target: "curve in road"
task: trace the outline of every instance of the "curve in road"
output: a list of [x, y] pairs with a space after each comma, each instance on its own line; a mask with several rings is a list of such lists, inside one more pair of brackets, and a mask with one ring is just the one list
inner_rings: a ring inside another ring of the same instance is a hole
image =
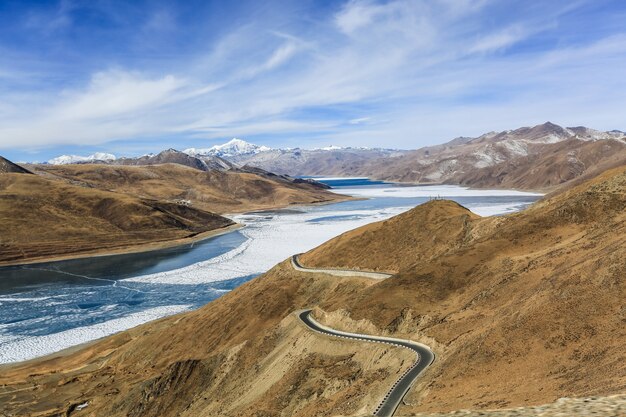
[[292, 255], [291, 262], [292, 266], [295, 270], [303, 272], [314, 273], [323, 273], [336, 276], [347, 277], [358, 276], [370, 278], [379, 280], [388, 278], [392, 276], [392, 274], [383, 273], [377, 272], [372, 272], [356, 270], [341, 269], [319, 268], [313, 268], [305, 267], [301, 265], [298, 258], [300, 254]]
[[383, 344], [409, 349], [416, 354], [416, 358], [411, 367], [407, 369], [393, 385], [376, 409], [374, 415], [381, 417], [389, 417], [394, 414], [404, 397], [416, 379], [434, 360], [434, 353], [425, 345], [415, 342], [407, 340], [344, 332], [332, 329], [321, 324], [314, 320], [310, 314], [312, 310], [305, 310], [297, 314], [301, 321], [312, 330], [319, 333], [336, 337]]

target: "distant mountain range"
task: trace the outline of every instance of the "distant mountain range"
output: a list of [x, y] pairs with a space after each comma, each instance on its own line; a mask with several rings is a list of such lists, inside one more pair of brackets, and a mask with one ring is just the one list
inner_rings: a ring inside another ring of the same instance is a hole
[[46, 162], [49, 164], [58, 165], [78, 163], [85, 162], [104, 161], [108, 161], [115, 160], [116, 156], [112, 154], [108, 153], [97, 152], [93, 154], [88, 156], [68, 155], [62, 155], [58, 157], [51, 159]]
[[591, 171], [604, 169], [626, 163], [626, 133], [619, 131], [603, 132], [584, 127], [564, 128], [548, 122], [541, 125], [500, 132], [490, 132], [475, 138], [460, 137], [441, 145], [422, 148], [405, 154], [392, 160], [388, 159], [371, 160], [353, 170], [333, 173], [343, 175], [363, 175], [385, 180], [405, 182], [458, 184], [476, 187], [496, 187], [530, 189], [544, 189], [559, 185]]
[[365, 176], [383, 180], [429, 184], [439, 183], [458, 184], [476, 187], [499, 187], [529, 189], [548, 189], [590, 172], [626, 163], [626, 133], [618, 130], [600, 131], [585, 127], [564, 127], [548, 122], [540, 125], [499, 132], [489, 132], [477, 137], [459, 137], [440, 145], [426, 147], [411, 151], [394, 149], [341, 147], [331, 146], [315, 149], [289, 148], [275, 149], [250, 143], [240, 139], [234, 139], [224, 144], [202, 149], [191, 148], [180, 151], [169, 149], [158, 154], [150, 154], [135, 158], [119, 158], [107, 153], [99, 153], [84, 157], [66, 155], [50, 160], [49, 164], [84, 163], [102, 163], [118, 165], [150, 165], [166, 163], [177, 163], [205, 171], [214, 169], [225, 170], [255, 167], [273, 173], [294, 176], [336, 175], [341, 176]]

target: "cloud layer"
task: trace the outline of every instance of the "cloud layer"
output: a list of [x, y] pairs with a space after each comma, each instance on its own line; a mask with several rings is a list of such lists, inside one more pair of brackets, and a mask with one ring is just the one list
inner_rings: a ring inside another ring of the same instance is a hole
[[355, 0], [322, 8], [307, 2], [241, 3], [236, 10], [213, 4], [174, 9], [169, 5], [130, 9], [97, 2], [88, 7], [67, 2], [38, 9], [12, 10], [13, 21], [0, 34], [0, 80], [0, 150], [23, 151], [54, 149], [67, 145], [108, 147], [114, 152], [122, 141], [138, 150], [151, 150], [156, 137], [180, 148], [238, 135], [273, 146], [329, 144], [413, 148], [461, 135], [469, 135], [550, 120], [567, 125], [583, 124], [602, 129], [626, 128], [626, 114], [622, 111], [626, 90], [626, 31], [622, 24], [626, 7], [617, 1], [538, 2], [446, 0], [373, 2]]

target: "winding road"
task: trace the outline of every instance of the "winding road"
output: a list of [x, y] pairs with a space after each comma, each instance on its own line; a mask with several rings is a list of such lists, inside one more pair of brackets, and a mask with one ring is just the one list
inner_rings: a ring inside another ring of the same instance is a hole
[[[395, 413], [402, 400], [417, 378], [434, 360], [435, 356], [429, 347], [419, 343], [408, 340], [344, 332], [330, 328], [319, 323], [311, 317], [311, 309], [298, 312], [299, 318], [307, 327], [316, 332], [335, 337], [373, 343], [379, 343], [410, 350], [416, 354], [416, 360], [405, 371], [393, 385], [375, 410], [374, 415], [381, 417], [390, 417]], [[292, 265], [297, 271], [316, 273], [325, 273], [338, 276], [364, 276], [376, 279], [383, 279], [392, 275], [379, 273], [352, 270], [320, 269], [306, 268], [299, 264], [297, 255], [293, 255], [292, 260]]]
[[309, 268], [301, 265], [298, 258], [300, 254], [292, 255], [291, 262], [293, 268], [298, 271], [312, 273], [323, 273], [335, 276], [344, 277], [363, 277], [380, 280], [388, 278], [392, 276], [392, 274], [355, 270], [323, 268]]

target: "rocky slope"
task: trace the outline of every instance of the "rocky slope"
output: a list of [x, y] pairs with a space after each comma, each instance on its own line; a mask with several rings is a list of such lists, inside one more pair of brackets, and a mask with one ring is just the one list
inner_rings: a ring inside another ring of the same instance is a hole
[[394, 277], [381, 281], [296, 272], [286, 262], [197, 311], [149, 323], [62, 355], [1, 368], [0, 399], [5, 414], [29, 415], [192, 416], [363, 416], [369, 413], [408, 360], [400, 350], [320, 336], [303, 329], [291, 312], [314, 305], [317, 319], [338, 329], [402, 337], [424, 342], [433, 348], [438, 359], [412, 389], [397, 413], [401, 416], [463, 409], [488, 410], [545, 404], [560, 398], [622, 394], [626, 388], [625, 328], [626, 264], [626, 168], [622, 166], [513, 215], [483, 219], [448, 201], [432, 201], [395, 218], [348, 232], [301, 257], [306, 266], [351, 267], [397, 271]]
[[[146, 155], [136, 158], [121, 158], [109, 161], [108, 163], [114, 165], [144, 166], [149, 165], [156, 165], [169, 163], [173, 163], [183, 165], [203, 171], [216, 170], [229, 170], [235, 167], [233, 164], [217, 156], [212, 155], [200, 156], [196, 157], [173, 149], [168, 149], [155, 155], [153, 154]], [[99, 164], [106, 163], [100, 160]]]
[[12, 162], [7, 159], [0, 156], [0, 174], [11, 173], [31, 173], [28, 170]]
[[412, 151], [336, 148], [312, 150], [290, 149], [279, 149], [240, 155], [236, 154], [226, 157], [234, 163], [251, 165], [290, 175], [317, 175], [364, 176], [391, 181], [432, 184], [436, 183], [457, 184], [480, 188], [510, 188], [536, 190], [551, 190], [582, 175], [595, 174], [612, 166], [617, 166], [626, 162], [626, 133], [619, 131], [603, 132], [584, 127], [566, 128], [547, 122], [541, 125], [500, 132], [490, 132], [475, 138], [461, 137], [440, 145], [427, 147]]
[[369, 162], [404, 155], [406, 151], [387, 149], [373, 149], [329, 147], [325, 149], [273, 149], [253, 154], [235, 155], [226, 158], [237, 164], [253, 166], [277, 173], [295, 176], [312, 175], [352, 175], [361, 167]]

